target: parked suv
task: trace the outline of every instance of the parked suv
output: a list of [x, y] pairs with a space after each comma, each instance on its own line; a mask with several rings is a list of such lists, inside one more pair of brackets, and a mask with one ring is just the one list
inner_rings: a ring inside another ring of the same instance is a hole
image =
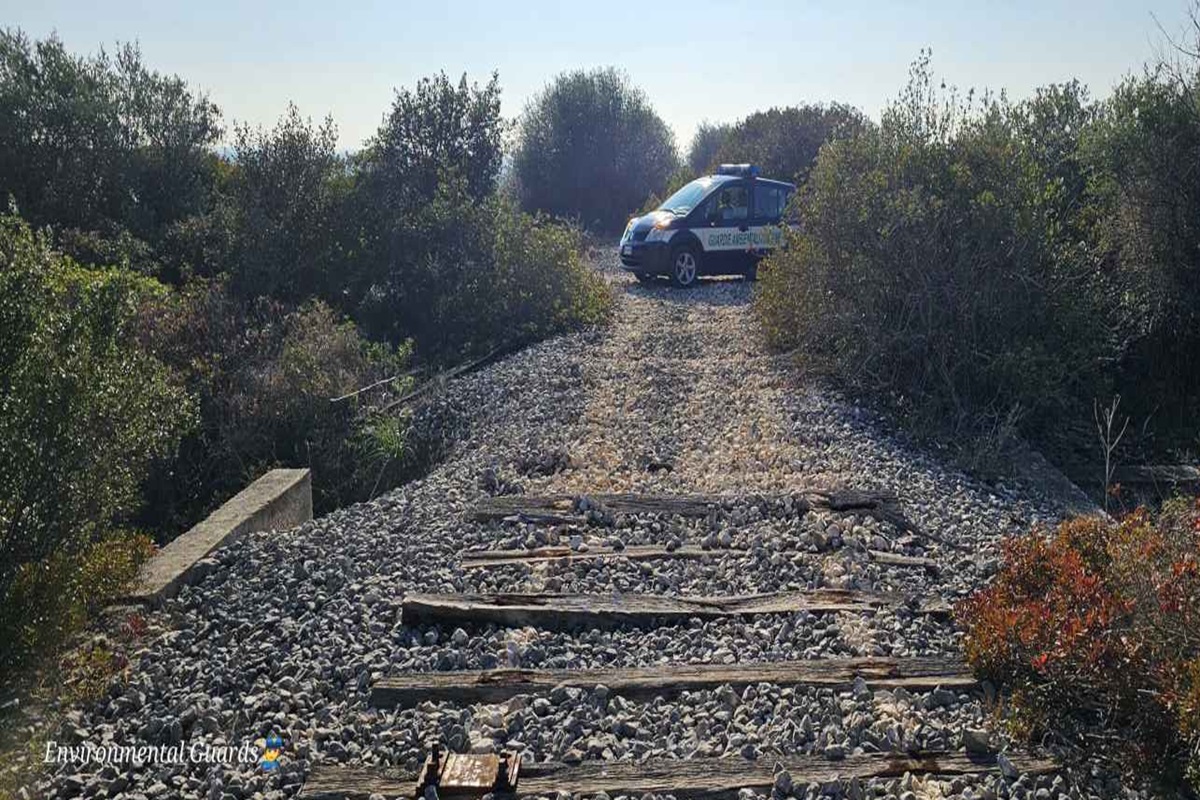
[[677, 287], [692, 286], [700, 275], [742, 274], [752, 281], [756, 278], [758, 261], [783, 241], [781, 223], [784, 210], [795, 189], [794, 184], [758, 177], [758, 168], [749, 164], [719, 166], [716, 174], [699, 178], [687, 184], [669, 197], [653, 212], [630, 220], [620, 241], [620, 256], [623, 267], [647, 283], [660, 275], [667, 275]]

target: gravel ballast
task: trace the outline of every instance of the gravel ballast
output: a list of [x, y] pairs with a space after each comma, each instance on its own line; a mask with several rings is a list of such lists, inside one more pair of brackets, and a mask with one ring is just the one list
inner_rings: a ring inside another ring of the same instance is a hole
[[[410, 710], [375, 710], [366, 704], [372, 681], [398, 671], [476, 669], [509, 666], [556, 668], [771, 661], [842, 656], [956, 655], [960, 636], [950, 621], [890, 608], [870, 616], [803, 613], [649, 628], [574, 632], [404, 625], [399, 610], [405, 591], [640, 592], [687, 597], [829, 587], [898, 592], [955, 601], [982, 585], [997, 568], [1000, 537], [1061, 516], [1059, 501], [1028, 485], [984, 486], [903, 441], [870, 412], [798, 378], [787, 360], [764, 352], [755, 334], [749, 282], [711, 280], [692, 290], [640, 286], [608, 262], [600, 264], [619, 296], [612, 327], [549, 340], [449, 383], [420, 413], [452, 422], [457, 442], [426, 478], [286, 532], [256, 535], [213, 554], [210, 575], [182, 592], [151, 620], [156, 631], [101, 702], [71, 711], [59, 742], [236, 745], [277, 732], [285, 741], [280, 768], [267, 773], [254, 764], [59, 765], [37, 791], [45, 797], [280, 798], [295, 795], [314, 762], [416, 767], [432, 736], [461, 751], [515, 750], [531, 761], [648, 758], [755, 758], [812, 752], [834, 759], [858, 752], [1004, 747], [980, 696], [950, 692], [849, 691], [769, 685], [685, 693], [669, 700], [629, 701], [599, 686], [476, 706], [426, 703]], [[800, 516], [742, 499], [703, 519], [608, 514], [603, 508], [580, 509], [595, 521], [574, 531], [527, 523], [469, 522], [465, 514], [478, 499], [497, 493], [690, 492], [779, 495], [827, 484], [894, 491], [911, 521], [958, 548], [859, 515], [816, 512]], [[775, 792], [797, 796], [1019, 798], [1112, 796], [1123, 791], [1103, 776], [913, 778], [805, 786], [777, 779]], [[586, 560], [463, 570], [456, 565], [463, 550], [676, 543], [710, 546], [714, 559]], [[867, 549], [933, 558], [940, 572], [875, 563]]]

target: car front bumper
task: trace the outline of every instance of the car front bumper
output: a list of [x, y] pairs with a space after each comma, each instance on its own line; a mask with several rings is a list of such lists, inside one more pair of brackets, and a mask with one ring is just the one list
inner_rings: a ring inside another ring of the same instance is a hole
[[669, 244], [665, 242], [646, 242], [624, 242], [619, 247], [620, 258], [623, 268], [628, 271], [655, 274], [666, 274], [669, 270]]

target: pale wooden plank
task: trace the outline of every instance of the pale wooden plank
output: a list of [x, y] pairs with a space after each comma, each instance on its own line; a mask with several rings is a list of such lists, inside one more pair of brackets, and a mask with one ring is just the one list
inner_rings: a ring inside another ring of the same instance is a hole
[[[602, 791], [612, 795], [670, 794], [681, 800], [719, 800], [736, 798], [739, 789], [747, 788], [766, 793], [773, 786], [776, 763], [788, 771], [794, 784], [829, 783], [840, 780], [901, 777], [906, 771], [915, 775], [972, 775], [999, 772], [996, 756], [943, 751], [908, 754], [895, 753], [852, 755], [836, 761], [810, 755], [765, 758], [754, 761], [737, 758], [705, 759], [655, 759], [640, 763], [628, 761], [591, 761], [571, 765], [556, 763], [522, 765], [516, 795], [521, 797], [554, 796], [559, 792], [590, 796]], [[389, 798], [413, 796], [417, 776], [393, 769], [315, 764], [299, 796], [304, 800], [365, 800], [375, 793]], [[1021, 774], [1044, 774], [1056, 772], [1060, 766], [1052, 759], [1009, 753], [1008, 760]]]
[[872, 690], [903, 687], [912, 691], [930, 690], [937, 687], [967, 690], [978, 684], [963, 662], [947, 658], [915, 657], [911, 658], [845, 658], [725, 665], [666, 665], [631, 668], [559, 669], [547, 670], [523, 669], [435, 672], [408, 672], [378, 680], [371, 690], [371, 705], [382, 708], [409, 708], [425, 701], [449, 701], [461, 704], [502, 702], [518, 694], [546, 694], [558, 686], [591, 689], [601, 683], [613, 693], [634, 699], [674, 695], [684, 691], [711, 689], [727, 684], [740, 691], [747, 686], [767, 683], [785, 686], [806, 685], [836, 688], [850, 687], [861, 676]]
[[829, 613], [837, 612], [870, 613], [889, 606], [907, 605], [918, 614], [948, 614], [951, 608], [938, 598], [909, 602], [901, 596], [848, 590], [818, 589], [810, 591], [799, 591], [719, 598], [682, 598], [643, 594], [616, 593], [597, 595], [530, 593], [475, 594], [471, 593], [409, 593], [403, 600], [402, 611], [405, 624], [433, 624], [462, 623], [482, 625], [493, 624], [504, 627], [533, 627], [558, 630], [585, 627], [603, 627], [679, 623], [692, 618], [711, 619], [720, 617], [800, 612]]
[[[609, 547], [591, 547], [585, 552], [576, 551], [565, 545], [522, 549], [468, 551], [462, 554], [460, 564], [463, 569], [476, 569], [500, 566], [521, 565], [533, 566], [540, 563], [563, 561], [568, 562], [618, 558], [636, 561], [664, 559], [686, 559], [703, 560], [729, 553], [745, 555], [748, 551], [742, 548], [706, 549], [692, 545], [686, 545], [670, 550], [665, 547], [656, 545], [631, 545], [619, 550]], [[875, 562], [891, 566], [922, 568], [932, 571], [938, 570], [937, 562], [927, 558], [907, 556], [878, 550], [868, 550], [868, 556]]]

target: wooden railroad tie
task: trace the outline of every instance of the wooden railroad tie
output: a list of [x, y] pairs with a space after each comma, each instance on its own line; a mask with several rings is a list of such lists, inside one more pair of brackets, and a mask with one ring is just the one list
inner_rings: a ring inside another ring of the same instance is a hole
[[847, 612], [870, 613], [891, 607], [907, 607], [915, 614], [948, 615], [952, 609], [944, 600], [908, 598], [899, 595], [835, 589], [811, 590], [717, 598], [684, 598], [642, 594], [614, 593], [599, 595], [536, 593], [475, 594], [471, 593], [408, 593], [401, 606], [404, 624], [495, 624], [502, 627], [531, 627], [559, 630], [627, 625], [643, 626], [678, 623], [694, 618], [709, 619], [807, 611], [815, 613]]
[[587, 525], [587, 517], [576, 512], [578, 498], [587, 497], [590, 507], [599, 507], [613, 514], [659, 514], [698, 518], [738, 505], [778, 506], [791, 499], [794, 514], [802, 515], [813, 509], [860, 514], [891, 523], [899, 530], [910, 532], [954, 549], [967, 550], [966, 546], [919, 528], [906, 517], [896, 496], [889, 492], [835, 488], [831, 489], [810, 489], [784, 494], [733, 495], [695, 494], [680, 495], [623, 493], [527, 495], [505, 495], [482, 498], [467, 514], [468, 518], [478, 522], [511, 521], [551, 525], [562, 524]]
[[[827, 784], [840, 780], [901, 777], [907, 772], [916, 775], [934, 774], [947, 776], [995, 773], [1000, 771], [997, 756], [935, 751], [910, 754], [891, 753], [852, 755], [838, 761], [816, 756], [764, 757], [754, 761], [739, 758], [653, 759], [639, 763], [631, 761], [589, 761], [571, 765], [560, 763], [523, 764], [513, 796], [554, 796], [560, 792], [590, 796], [602, 791], [612, 795], [670, 794], [681, 800], [735, 800], [740, 789], [746, 788], [769, 794], [774, 782], [776, 764], [787, 770], [796, 786], [811, 783]], [[305, 800], [367, 800], [373, 793], [389, 798], [414, 797], [417, 786], [416, 776], [390, 768], [344, 767], [315, 763], [299, 796]], [[1055, 772], [1059, 765], [1051, 759], [1013, 754], [1006, 756], [1012, 767], [1022, 774], [1043, 774]]]
[[871, 690], [904, 688], [911, 691], [928, 691], [939, 687], [954, 690], [972, 690], [979, 684], [964, 663], [955, 659], [930, 657], [902, 658], [842, 658], [725, 665], [666, 665], [631, 668], [563, 669], [510, 669], [434, 672], [407, 672], [378, 680], [371, 689], [370, 705], [380, 708], [412, 708], [425, 701], [465, 704], [503, 702], [516, 695], [545, 694], [558, 687], [590, 690], [601, 683], [613, 694], [636, 700], [675, 695], [685, 691], [711, 690], [726, 684], [739, 691], [748, 686], [768, 683], [783, 686], [805, 685], [841, 689], [850, 688], [860, 676]]
[[[734, 495], [704, 494], [671, 495], [665, 494], [609, 493], [587, 494], [589, 502], [614, 514], [663, 514], [687, 517], [705, 517], [717, 510], [735, 505], [778, 505], [790, 497], [795, 514], [801, 515], [812, 509], [863, 514], [892, 523], [901, 529], [913, 529], [913, 525], [905, 518], [897, 498], [892, 493], [835, 488], [831, 489], [811, 489], [785, 494]], [[575, 514], [577, 496], [568, 494], [546, 495], [505, 495], [483, 498], [469, 514], [476, 521], [494, 520], [521, 514], [530, 516]]]
[[[684, 559], [705, 560], [731, 553], [735, 555], [749, 553], [744, 549], [705, 549], [692, 545], [685, 545], [672, 549], [657, 545], [631, 545], [620, 549], [608, 547], [591, 547], [585, 552], [576, 551], [566, 546], [548, 546], [531, 549], [466, 551], [462, 554], [461, 563], [462, 569], [475, 569], [514, 565], [534, 566], [540, 563], [563, 561], [581, 561], [603, 559], [622, 559], [635, 561], [662, 559]], [[867, 550], [868, 557], [877, 563], [894, 566], [921, 568], [935, 572], [939, 569], [937, 563], [931, 559], [904, 555], [878, 550]]]

